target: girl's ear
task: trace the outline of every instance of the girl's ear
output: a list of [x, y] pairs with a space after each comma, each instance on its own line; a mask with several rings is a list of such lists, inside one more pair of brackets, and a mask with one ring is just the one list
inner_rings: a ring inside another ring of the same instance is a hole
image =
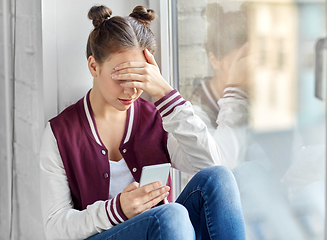
[[218, 60], [211, 51], [209, 54], [209, 59], [212, 66], [214, 70], [218, 70], [219, 69], [219, 65], [220, 65]]
[[99, 64], [98, 64], [93, 56], [90, 56], [88, 59], [88, 67], [92, 76], [95, 77], [97, 77], [98, 74], [97, 73], [98, 67], [99, 69]]

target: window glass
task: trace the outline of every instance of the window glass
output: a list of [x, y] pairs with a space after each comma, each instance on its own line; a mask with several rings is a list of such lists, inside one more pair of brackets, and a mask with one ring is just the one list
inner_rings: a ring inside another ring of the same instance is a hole
[[[218, 144], [222, 164], [232, 170], [238, 183], [246, 223], [247, 239], [323, 239], [325, 212], [325, 103], [314, 96], [315, 82], [314, 66], [315, 46], [318, 38], [326, 36], [326, 0], [312, 1], [244, 1], [212, 0], [204, 1], [176, 0], [178, 19], [179, 89], [184, 98], [192, 102], [196, 113], [207, 125], [208, 129]], [[182, 173], [182, 189], [192, 176]], [[322, 71], [325, 81], [327, 63], [325, 58]]]

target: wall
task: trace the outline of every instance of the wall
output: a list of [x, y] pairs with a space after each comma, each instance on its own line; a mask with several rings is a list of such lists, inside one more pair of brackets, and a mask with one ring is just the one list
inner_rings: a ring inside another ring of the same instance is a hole
[[[86, 16], [89, 8], [95, 2], [74, 0], [68, 1], [16, 0], [16, 18], [14, 18], [14, 0], [0, 0], [0, 90], [0, 228], [0, 240], [10, 240], [10, 230], [11, 202], [13, 206], [12, 239], [44, 240], [44, 237], [40, 204], [38, 156], [40, 141], [46, 121], [67, 105], [84, 95], [86, 90], [91, 86], [92, 80], [87, 71], [87, 62], [84, 54], [87, 36], [93, 26]], [[148, 1], [144, 0], [122, 1], [101, 1], [113, 9], [114, 14], [129, 14], [133, 7], [140, 4], [147, 5]], [[16, 25], [16, 32], [15, 45], [9, 35], [4, 34], [5, 29], [1, 26], [7, 26], [10, 32]], [[45, 39], [51, 42], [43, 42], [45, 35], [51, 33], [52, 28], [41, 28], [50, 24], [55, 30], [55, 39]], [[9, 67], [5, 67], [5, 62], [9, 64], [14, 61], [14, 74]], [[14, 129], [14, 142], [8, 141], [12, 132], [11, 124]], [[47, 8], [50, 14], [56, 17], [51, 19], [48, 15], [42, 15]], [[8, 25], [3, 21], [4, 12], [8, 19]], [[11, 178], [13, 185], [13, 197], [11, 200]], [[5, 72], [10, 85], [6, 88]], [[56, 78], [46, 78], [49, 74], [54, 73]], [[15, 55], [10, 55], [13, 46], [15, 46]], [[67, 16], [71, 9], [75, 9], [73, 15]], [[10, 25], [9, 20], [15, 20], [15, 25]], [[4, 56], [4, 52], [8, 52], [8, 60]], [[14, 121], [12, 121], [10, 113], [13, 113]], [[56, 8], [51, 8], [51, 4], [55, 4]], [[11, 161], [13, 165], [13, 171], [11, 171]], [[14, 102], [9, 101], [14, 96]], [[14, 152], [13, 158], [9, 155]], [[4, 10], [4, 5], [9, 6]], [[10, 42], [5, 42], [6, 38]]]
[[14, 137], [15, 141], [14, 176], [14, 215], [15, 219], [14, 232], [14, 239], [44, 239], [41, 221], [41, 217], [39, 193], [39, 177], [38, 156], [40, 140], [44, 128], [43, 123], [43, 116], [42, 69], [41, 16], [41, 0], [16, 0], [16, 38], [15, 49], [16, 47], [15, 62], [15, 117], [14, 122], [15, 128]]
[[[1, 105], [1, 122], [6, 123], [8, 128], [8, 122], [2, 121], [8, 117], [5, 110], [10, 107], [9, 113], [13, 111], [14, 117], [13, 125], [14, 127], [14, 141], [13, 145], [14, 149], [13, 162], [13, 198], [12, 202], [13, 206], [13, 239], [44, 239], [42, 232], [41, 216], [39, 194], [39, 181], [38, 160], [39, 142], [43, 129], [42, 79], [42, 62], [41, 55], [42, 51], [41, 36], [41, 0], [17, 0], [16, 3], [15, 36], [15, 54], [10, 56], [9, 62], [15, 61], [15, 71], [14, 94], [15, 98], [12, 107], [8, 101], [2, 101], [6, 106]], [[10, 198], [11, 172], [9, 171], [11, 163], [10, 158], [10, 152], [12, 149], [3, 148], [8, 144], [8, 131], [4, 134], [2, 128], [1, 130], [1, 168], [1, 209], [7, 211], [1, 211], [1, 223], [0, 225], [1, 239], [9, 239], [10, 202]], [[1, 5], [5, 2], [9, 8], [3, 9], [10, 17], [14, 11], [9, 9], [14, 9], [14, 1], [2, 0]], [[10, 48], [11, 44], [7, 45], [2, 45], [0, 49]], [[13, 75], [11, 70], [10, 83], [13, 84], [12, 79]], [[4, 73], [8, 69], [2, 69]], [[1, 39], [6, 39], [3, 35]], [[6, 94], [1, 94], [2, 98]], [[9, 100], [13, 95], [11, 93]], [[9, 90], [2, 87], [1, 89]], [[15, 25], [8, 25], [12, 27]]]
[[200, 80], [207, 76], [209, 67], [207, 55], [203, 46], [206, 34], [206, 21], [203, 12], [205, 9], [207, 1], [183, 0], [177, 0], [178, 16], [178, 20], [179, 64], [179, 80], [180, 92], [186, 100], [192, 92], [195, 86], [197, 86]]
[[5, 22], [9, 17], [3, 12], [4, 6], [3, 8], [4, 2], [1, 0], [0, 3], [0, 17], [1, 21], [0, 34], [0, 92], [0, 152], [0, 212], [0, 232], [4, 232], [9, 229], [9, 225], [7, 220], [9, 215], [9, 208], [8, 210], [9, 203], [9, 199], [8, 195], [9, 187], [7, 179], [9, 178], [7, 168], [8, 170], [7, 145], [7, 138], [8, 134], [6, 130], [7, 121], [5, 111], [6, 113], [6, 106], [7, 102], [6, 99], [5, 90], [6, 80], [10, 77], [7, 75], [6, 77], [5, 69], [4, 65], [6, 61], [5, 48], [4, 49], [5, 43], [8, 39], [7, 34], [5, 34]]

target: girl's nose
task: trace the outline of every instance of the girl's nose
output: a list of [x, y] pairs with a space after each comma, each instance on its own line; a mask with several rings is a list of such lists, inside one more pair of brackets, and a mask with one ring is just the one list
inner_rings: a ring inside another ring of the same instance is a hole
[[136, 88], [124, 88], [124, 93], [128, 95], [128, 96], [132, 96], [137, 92]]

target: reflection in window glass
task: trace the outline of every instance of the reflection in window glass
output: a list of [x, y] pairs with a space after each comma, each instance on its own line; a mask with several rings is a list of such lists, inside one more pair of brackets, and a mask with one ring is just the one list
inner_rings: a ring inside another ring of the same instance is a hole
[[[232, 170], [239, 185], [246, 223], [247, 239], [286, 239], [309, 240], [323, 239], [324, 230], [325, 206], [324, 192], [325, 186], [325, 104], [314, 97], [314, 67], [313, 63], [314, 47], [317, 37], [326, 36], [325, 16], [326, 0], [312, 1], [253, 1], [203, 0], [197, 1], [177, 0], [178, 11], [179, 47], [179, 89], [183, 96], [192, 102], [196, 113], [205, 123], [218, 145], [221, 157], [221, 163]], [[182, 188], [192, 176], [182, 174]]]

